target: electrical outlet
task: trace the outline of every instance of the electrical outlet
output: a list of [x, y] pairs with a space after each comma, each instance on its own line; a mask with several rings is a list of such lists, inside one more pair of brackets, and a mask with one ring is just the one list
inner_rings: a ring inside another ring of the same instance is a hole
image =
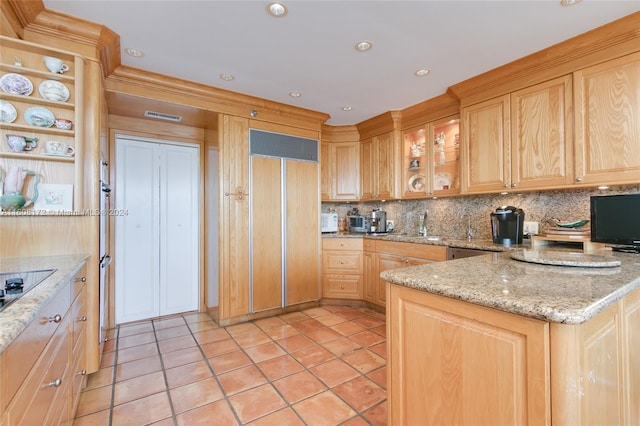
[[533, 222], [525, 221], [524, 223], [523, 230], [523, 234], [526, 235], [537, 235], [539, 231], [538, 222]]
[[394, 228], [394, 220], [387, 220], [386, 223], [386, 227], [387, 231], [392, 231]]

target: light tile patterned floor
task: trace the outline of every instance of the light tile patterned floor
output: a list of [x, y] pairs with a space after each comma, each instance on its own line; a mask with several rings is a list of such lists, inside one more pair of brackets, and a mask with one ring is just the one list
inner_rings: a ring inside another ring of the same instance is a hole
[[74, 426], [97, 425], [271, 425], [275, 426], [296, 425], [386, 425], [386, 343], [384, 315], [368, 309], [342, 306], [324, 306], [221, 328], [205, 314], [192, 313], [120, 326], [106, 344], [100, 370], [89, 377], [86, 389], [82, 393]]

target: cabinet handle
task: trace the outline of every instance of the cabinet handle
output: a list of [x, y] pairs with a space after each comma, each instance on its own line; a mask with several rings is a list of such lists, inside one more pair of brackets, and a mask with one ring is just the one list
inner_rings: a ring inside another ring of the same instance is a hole
[[83, 376], [87, 374], [86, 370], [82, 369], [84, 370], [82, 370], [76, 373], [76, 375], [78, 375]]
[[344, 285], [341, 284], [341, 289], [344, 289]]
[[344, 265], [344, 262], [341, 258], [340, 260], [340, 264], [343, 265]]
[[340, 242], [339, 245], [342, 247], [344, 247], [344, 243]]
[[509, 188], [510, 186], [510, 184], [509, 183], [505, 183], [504, 186], [504, 188]]
[[517, 184], [516, 183], [512, 183], [511, 186], [512, 188], [516, 188], [517, 186]]
[[244, 188], [238, 187], [235, 193], [227, 192], [224, 193], [225, 196], [237, 196], [238, 201], [239, 200], [242, 200], [246, 194], [243, 189]]
[[82, 322], [87, 321], [87, 317], [86, 316], [82, 316], [82, 317], [76, 319], [77, 322]]
[[62, 319], [62, 316], [59, 314], [54, 315], [56, 316], [50, 317], [48, 318], [48, 322], [60, 323]]
[[577, 182], [581, 182], [583, 181], [583, 177], [581, 176], [577, 177], [576, 180]]
[[87, 281], [86, 277], [80, 277], [82, 278], [77, 278], [76, 277], [75, 282], [81, 282], [85, 283]]
[[57, 378], [57, 379], [47, 384], [45, 387], [56, 387], [56, 388], [61, 386], [62, 382], [62, 378]]

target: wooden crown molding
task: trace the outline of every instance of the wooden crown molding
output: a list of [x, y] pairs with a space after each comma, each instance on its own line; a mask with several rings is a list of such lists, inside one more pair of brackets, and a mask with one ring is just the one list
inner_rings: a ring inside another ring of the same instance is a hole
[[357, 127], [354, 125], [347, 125], [335, 126], [323, 124], [321, 128], [322, 141], [331, 143], [344, 142], [349, 142], [360, 141], [360, 136]]
[[402, 117], [401, 128], [404, 130], [430, 122], [455, 115], [459, 113], [460, 103], [458, 97], [448, 92], [402, 110]]
[[[168, 102], [180, 105], [195, 107], [204, 110], [244, 117], [262, 121], [284, 123], [296, 127], [319, 130], [322, 124], [329, 118], [328, 114], [288, 105], [234, 92], [132, 67], [120, 66], [105, 80], [105, 89], [109, 92], [125, 93], [129, 95]], [[252, 111], [256, 112], [256, 117], [252, 116]]]
[[517, 60], [500, 67], [451, 86], [447, 92], [459, 98], [462, 105], [467, 105], [498, 96], [570, 73], [576, 70], [635, 52], [640, 51], [640, 11], [632, 14]]
[[356, 126], [360, 134], [360, 139], [366, 139], [396, 130], [400, 130], [400, 124], [402, 115], [402, 111], [388, 111], [356, 124]]
[[120, 65], [120, 36], [106, 26], [58, 12], [47, 10], [41, 0], [22, 1], [18, 0], [2, 0], [2, 12], [10, 22], [15, 33], [23, 40], [37, 43], [64, 50], [73, 51], [86, 57], [101, 61], [103, 74], [105, 77]]

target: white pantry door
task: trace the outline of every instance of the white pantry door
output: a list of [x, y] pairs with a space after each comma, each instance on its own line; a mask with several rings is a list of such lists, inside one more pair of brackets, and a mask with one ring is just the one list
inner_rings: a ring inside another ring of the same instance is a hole
[[117, 324], [198, 309], [199, 289], [199, 147], [194, 145], [165, 143], [158, 141], [117, 136], [116, 143], [115, 185], [114, 189], [115, 211], [126, 213], [115, 217], [115, 318]]

